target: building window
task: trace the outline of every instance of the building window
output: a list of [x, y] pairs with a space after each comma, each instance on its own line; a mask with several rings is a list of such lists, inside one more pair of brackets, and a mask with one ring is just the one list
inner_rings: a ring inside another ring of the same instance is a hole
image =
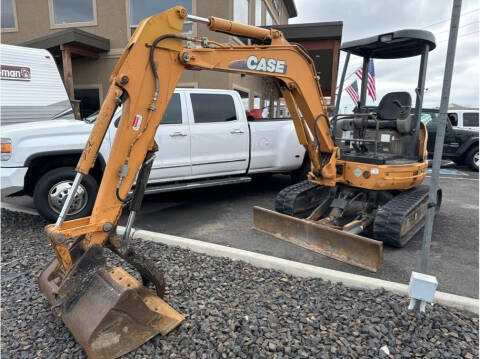
[[290, 114], [284, 98], [280, 98], [279, 107], [279, 117], [282, 118], [290, 118], [291, 116]]
[[255, 0], [255, 26], [261, 26], [262, 24], [262, 0]]
[[1, 3], [1, 29], [4, 30], [16, 30], [17, 28], [16, 18], [15, 5], [14, 0], [2, 0]]
[[246, 24], [249, 24], [249, 7], [250, 1], [248, 0], [234, 0], [234, 21]]
[[278, 1], [276, 0], [272, 0], [272, 4], [274, 8], [278, 15], [281, 15], [281, 7]]
[[260, 96], [255, 95], [254, 97], [253, 106], [254, 109], [260, 109], [261, 105], [261, 100]]
[[268, 99], [264, 99], [264, 109], [265, 109], [262, 115], [263, 115], [263, 118], [267, 118], [271, 117], [271, 112], [270, 99], [266, 98]]
[[[165, 11], [173, 7], [181, 5], [186, 9], [188, 14], [192, 14], [192, 0], [130, 0], [130, 20], [131, 34], [133, 34], [139, 22], [145, 18]], [[192, 33], [193, 29], [193, 25], [191, 21], [186, 21], [182, 33]]]
[[51, 8], [53, 15], [53, 26], [57, 25], [72, 24], [81, 24], [96, 25], [96, 0], [78, 0], [74, 1], [68, 0], [50, 0]]
[[269, 26], [274, 25], [274, 21], [272, 16], [269, 10], [267, 8], [266, 10], [266, 26]]
[[75, 89], [74, 92], [75, 99], [80, 100], [80, 110], [81, 118], [84, 118], [99, 110], [100, 109], [99, 88], [92, 88], [90, 89]]

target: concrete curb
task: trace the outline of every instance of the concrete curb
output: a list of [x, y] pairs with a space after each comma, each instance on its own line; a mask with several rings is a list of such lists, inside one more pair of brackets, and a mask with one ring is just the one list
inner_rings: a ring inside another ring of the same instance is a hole
[[[409, 297], [408, 285], [329, 269], [306, 264], [266, 255], [196, 240], [143, 230], [132, 230], [134, 239], [139, 239], [192, 250], [192, 251], [218, 257], [227, 257], [233, 260], [240, 260], [262, 268], [273, 269], [297, 276], [319, 278], [333, 282], [340, 282], [349, 287], [369, 289], [378, 289], [382, 288], [396, 294]], [[469, 311], [479, 315], [479, 300], [472, 298], [441, 292], [436, 292], [434, 302], [440, 304]], [[118, 227], [118, 232], [123, 233], [124, 227]]]
[[36, 210], [17, 205], [15, 204], [4, 202], [2, 198], [1, 209], [11, 210], [9, 211], [24, 213], [32, 215], [39, 216], [38, 212]]

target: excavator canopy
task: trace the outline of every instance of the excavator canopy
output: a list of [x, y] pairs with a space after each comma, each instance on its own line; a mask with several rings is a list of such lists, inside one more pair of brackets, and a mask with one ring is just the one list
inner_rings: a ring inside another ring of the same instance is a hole
[[423, 30], [400, 30], [392, 32], [347, 42], [341, 45], [341, 50], [348, 53], [362, 57], [382, 59], [396, 59], [416, 56], [421, 55], [427, 44], [430, 52], [436, 47], [435, 38], [431, 32]]

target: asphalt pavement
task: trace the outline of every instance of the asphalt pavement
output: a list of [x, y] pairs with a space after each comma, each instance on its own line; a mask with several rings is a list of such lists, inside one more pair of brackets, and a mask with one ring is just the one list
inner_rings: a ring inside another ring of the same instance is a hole
[[[385, 246], [382, 265], [377, 273], [366, 271], [282, 241], [266, 234], [252, 229], [253, 205], [273, 209], [275, 196], [281, 189], [290, 184], [290, 177], [282, 175], [273, 175], [245, 184], [145, 196], [142, 210], [137, 215], [135, 227], [142, 229], [195, 239], [261, 253], [304, 263], [397, 282], [408, 283], [411, 271], [418, 268], [423, 232], [418, 233], [404, 248], [399, 249]], [[439, 281], [438, 290], [478, 299], [479, 283], [478, 259], [479, 255], [479, 188], [478, 173], [450, 164], [442, 168], [440, 183], [443, 190], [443, 206], [435, 221], [430, 256], [430, 274], [435, 275]], [[33, 207], [30, 199], [20, 198], [8, 201], [19, 207], [28, 209]], [[125, 214], [120, 223], [125, 223]]]

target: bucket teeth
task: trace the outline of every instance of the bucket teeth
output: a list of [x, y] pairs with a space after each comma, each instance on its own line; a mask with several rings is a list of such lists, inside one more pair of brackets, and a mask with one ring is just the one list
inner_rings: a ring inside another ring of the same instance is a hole
[[159, 333], [166, 335], [183, 321], [184, 317], [122, 268], [118, 267], [109, 267], [105, 262], [100, 246], [92, 246], [78, 260], [70, 272], [63, 279], [56, 260], [51, 263], [40, 276], [40, 288], [48, 299], [57, 315], [61, 317], [77, 341], [84, 349], [89, 358], [116, 358], [138, 347]]

